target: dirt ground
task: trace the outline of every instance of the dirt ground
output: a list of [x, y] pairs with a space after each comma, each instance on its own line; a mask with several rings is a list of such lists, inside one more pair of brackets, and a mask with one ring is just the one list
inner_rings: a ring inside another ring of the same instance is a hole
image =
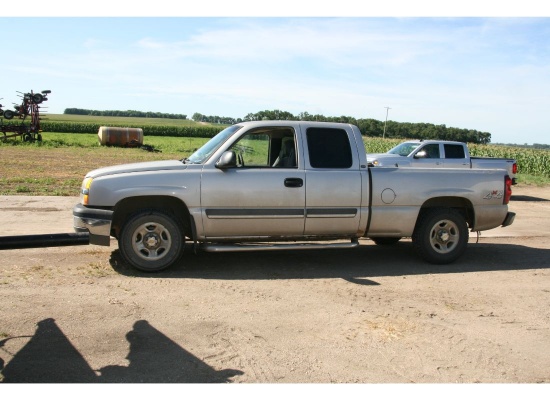
[[[515, 187], [510, 209], [518, 214], [514, 225], [483, 233], [479, 240], [472, 234], [466, 255], [451, 266], [428, 265], [417, 258], [408, 239], [392, 247], [377, 246], [367, 239], [356, 249], [213, 254], [188, 254], [180, 265], [158, 274], [143, 274], [121, 264], [114, 240], [111, 247], [81, 246], [0, 251], [0, 366], [3, 382], [109, 382], [362, 383], [550, 383], [550, 187]], [[78, 198], [62, 197], [0, 196], [0, 217], [3, 222], [2, 236], [72, 232], [72, 208]]]

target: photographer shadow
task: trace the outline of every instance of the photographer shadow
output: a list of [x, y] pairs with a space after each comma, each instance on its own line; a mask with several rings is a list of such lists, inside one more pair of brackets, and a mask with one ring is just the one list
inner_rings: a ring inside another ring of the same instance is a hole
[[[51, 317], [37, 323], [36, 332], [5, 366], [2, 371], [4, 383], [221, 383], [230, 382], [230, 378], [237, 375], [243, 375], [241, 371], [228, 369], [217, 371], [167, 337], [144, 320], [137, 321], [126, 337], [130, 345], [130, 349], [127, 358], [129, 366], [112, 365], [103, 367], [96, 371], [92, 369], [83, 356], [73, 345]], [[0, 341], [0, 346], [4, 346], [13, 337]]]

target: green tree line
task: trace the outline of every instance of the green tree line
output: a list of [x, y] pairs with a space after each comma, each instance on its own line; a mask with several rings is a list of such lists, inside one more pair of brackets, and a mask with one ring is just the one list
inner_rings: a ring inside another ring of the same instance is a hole
[[154, 118], [177, 119], [187, 119], [187, 115], [181, 114], [177, 114], [154, 112], [150, 111], [146, 112], [134, 110], [128, 110], [124, 111], [120, 110], [94, 110], [75, 108], [67, 108], [64, 110], [64, 114], [81, 115], [104, 116], [111, 116], [134, 117]]
[[[204, 122], [226, 124], [232, 124], [247, 121], [276, 120], [311, 121], [333, 122], [348, 123], [356, 125], [364, 136], [373, 137], [399, 138], [410, 139], [429, 139], [452, 140], [482, 144], [488, 144], [491, 140], [491, 134], [487, 132], [481, 132], [476, 130], [451, 127], [444, 125], [438, 125], [427, 123], [404, 123], [392, 121], [385, 122], [373, 119], [358, 119], [348, 116], [329, 117], [317, 114], [314, 115], [307, 112], [303, 112], [296, 115], [286, 111], [276, 110], [265, 110], [254, 113], [250, 113], [241, 119], [237, 119], [228, 117], [208, 116], [198, 113], [193, 114], [193, 120]], [[384, 126], [386, 123], [386, 128], [384, 134]]]

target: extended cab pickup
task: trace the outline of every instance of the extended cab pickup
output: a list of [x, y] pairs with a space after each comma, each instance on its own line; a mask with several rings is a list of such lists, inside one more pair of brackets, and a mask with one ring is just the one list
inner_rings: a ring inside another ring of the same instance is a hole
[[451, 168], [494, 169], [505, 169], [512, 180], [512, 184], [516, 184], [517, 164], [515, 159], [480, 157], [471, 157], [467, 145], [462, 142], [434, 140], [416, 140], [404, 142], [384, 153], [372, 154], [368, 154], [367, 159], [370, 166], [385, 166], [406, 167], [429, 168]]
[[358, 238], [366, 237], [378, 244], [396, 243], [403, 237], [410, 237], [418, 254], [428, 262], [442, 264], [456, 260], [466, 250], [469, 229], [474, 232], [512, 224], [515, 214], [508, 211], [512, 180], [504, 170], [387, 168], [369, 168], [361, 134], [357, 127], [348, 124], [284, 121], [241, 122], [226, 128], [186, 159], [180, 160], [139, 163], [102, 168], [89, 172], [83, 180], [80, 203], [73, 208], [74, 224], [76, 232], [90, 232], [90, 244], [109, 245], [111, 236], [117, 239], [120, 253], [126, 262], [143, 271], [159, 271], [177, 262], [182, 255], [186, 239], [194, 243], [195, 249], [217, 252], [226, 251], [321, 248], [345, 248], [358, 246]]

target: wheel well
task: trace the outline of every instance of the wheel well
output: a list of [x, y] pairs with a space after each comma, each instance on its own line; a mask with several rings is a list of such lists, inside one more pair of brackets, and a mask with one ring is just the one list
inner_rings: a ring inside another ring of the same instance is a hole
[[188, 237], [192, 238], [191, 217], [189, 211], [185, 203], [178, 198], [167, 196], [138, 196], [120, 200], [114, 208], [113, 222], [111, 228], [111, 233], [116, 239], [124, 223], [130, 215], [139, 210], [144, 209], [157, 209], [174, 215], [182, 224], [183, 234]]
[[475, 219], [475, 215], [474, 208], [471, 202], [467, 199], [459, 197], [438, 197], [427, 200], [422, 206], [420, 212], [422, 212], [428, 209], [440, 207], [445, 208], [452, 208], [457, 210], [461, 212], [469, 226], [472, 227], [474, 224]]

